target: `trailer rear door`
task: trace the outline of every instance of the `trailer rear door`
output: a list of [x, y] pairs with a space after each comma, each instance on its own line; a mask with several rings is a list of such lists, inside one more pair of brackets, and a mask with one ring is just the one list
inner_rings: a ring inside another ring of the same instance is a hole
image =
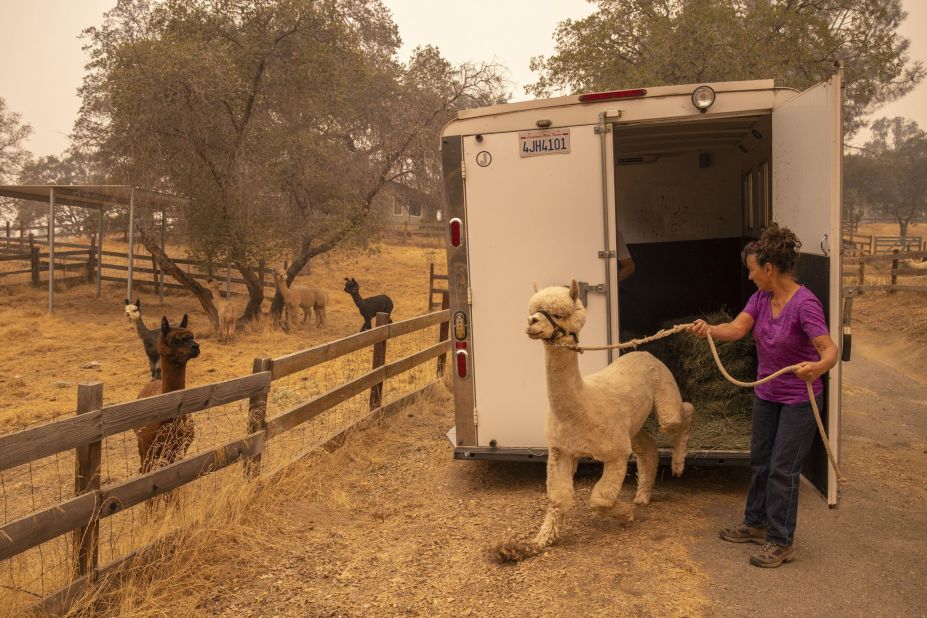
[[[603, 156], [611, 157], [611, 140], [603, 140], [592, 125], [541, 131], [511, 132], [464, 137], [465, 184], [475, 391], [478, 446], [535, 447], [546, 445], [545, 430], [547, 403], [543, 344], [525, 336], [528, 300], [533, 292], [533, 285], [569, 285], [572, 278], [592, 285], [606, 284], [604, 260], [598, 255], [605, 242], [604, 232], [614, 227], [603, 222]], [[606, 305], [604, 293], [587, 294], [587, 321], [580, 340], [600, 344], [607, 340]], [[606, 352], [588, 352], [579, 358], [583, 375], [599, 370], [609, 362]]]
[[[800, 281], [814, 292], [822, 302], [833, 339], [839, 343], [842, 330], [840, 310], [840, 269], [842, 114], [841, 78], [839, 74], [807, 90], [772, 111], [773, 160], [772, 170], [773, 180], [772, 213], [774, 220], [792, 229], [803, 243], [799, 272]], [[805, 475], [833, 506], [837, 501], [837, 484], [822, 443], [817, 438], [804, 470]], [[832, 449], [839, 459], [840, 403], [840, 363], [830, 372], [826, 385], [825, 409], [821, 411]]]

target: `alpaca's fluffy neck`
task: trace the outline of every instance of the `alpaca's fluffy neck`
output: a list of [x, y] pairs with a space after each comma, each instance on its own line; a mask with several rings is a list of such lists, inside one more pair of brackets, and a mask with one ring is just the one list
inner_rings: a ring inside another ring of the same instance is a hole
[[580, 406], [576, 405], [581, 395], [584, 383], [579, 368], [578, 353], [566, 349], [545, 345], [545, 359], [548, 395], [551, 405], [551, 412], [560, 418], [580, 410]]
[[282, 296], [287, 297], [290, 291], [290, 289], [287, 283], [285, 276], [275, 275], [275, 279], [277, 286], [280, 291]]
[[161, 394], [185, 389], [185, 373], [186, 363], [182, 364], [177, 364], [169, 360], [162, 354], [161, 357]]

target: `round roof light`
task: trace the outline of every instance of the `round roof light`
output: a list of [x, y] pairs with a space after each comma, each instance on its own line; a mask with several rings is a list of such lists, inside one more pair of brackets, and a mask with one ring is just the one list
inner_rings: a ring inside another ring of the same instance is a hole
[[693, 92], [691, 98], [693, 104], [699, 111], [703, 113], [707, 111], [715, 101], [716, 95], [714, 90], [709, 86], [703, 85], [696, 88]]

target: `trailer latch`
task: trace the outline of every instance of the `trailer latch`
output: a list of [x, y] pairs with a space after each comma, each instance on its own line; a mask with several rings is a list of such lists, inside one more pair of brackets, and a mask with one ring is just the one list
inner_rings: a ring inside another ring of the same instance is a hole
[[604, 283], [596, 284], [589, 284], [588, 282], [580, 281], [577, 283], [579, 290], [579, 297], [584, 306], [588, 306], [587, 300], [589, 292], [602, 294], [606, 293], [606, 287]]
[[598, 257], [601, 259], [615, 258], [616, 254], [615, 250], [599, 250], [598, 253]]

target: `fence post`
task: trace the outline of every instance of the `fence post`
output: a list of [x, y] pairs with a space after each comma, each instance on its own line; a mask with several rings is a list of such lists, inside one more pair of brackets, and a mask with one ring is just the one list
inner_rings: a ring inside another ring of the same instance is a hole
[[[450, 317], [448, 322], [441, 322], [439, 329], [439, 343], [448, 340], [450, 323]], [[442, 377], [444, 374], [447, 357], [446, 352], [437, 358], [437, 376]], [[449, 309], [449, 291], [443, 291], [442, 296], [441, 311]]]
[[[253, 394], [249, 399], [249, 409], [247, 427], [247, 436], [266, 428], [266, 417], [268, 394], [267, 390]], [[252, 478], [260, 476], [262, 453], [244, 459], [244, 469], [247, 477]], [[273, 359], [268, 357], [258, 357], [253, 360], [253, 374], [269, 371], [273, 371]]]
[[[373, 352], [372, 369], [377, 369], [385, 364], [386, 356], [386, 349], [387, 341], [385, 340], [373, 345]], [[382, 400], [383, 382], [379, 382], [371, 387], [369, 409], [372, 411], [380, 407]], [[378, 311], [375, 321], [375, 328], [390, 323], [389, 314]]]
[[88, 258], [87, 265], [86, 280], [88, 283], [94, 281], [95, 271], [95, 259], [96, 255], [95, 242], [95, 234], [90, 234], [90, 246], [88, 250]]
[[865, 265], [864, 256], [860, 256], [859, 272], [858, 276], [859, 278], [859, 284], [860, 286], [864, 285], [865, 269]]
[[[892, 252], [894, 256], [891, 265], [891, 285], [894, 286], [897, 284], [897, 278], [898, 260], [897, 255], [899, 252], [899, 250], [894, 248]], [[890, 292], [894, 293], [894, 290], [890, 290]]]
[[[89, 492], [98, 492], [100, 488], [101, 440], [77, 448], [75, 463], [75, 497]], [[74, 567], [74, 576], [79, 577], [92, 574], [98, 565], [98, 553], [99, 519], [95, 516], [91, 521], [73, 532], [75, 562]], [[103, 401], [103, 382], [78, 383], [77, 410], [78, 415], [100, 409]]]
[[32, 237], [30, 233], [30, 262], [32, 281], [33, 287], [40, 287], [40, 268], [39, 247], [34, 245]]
[[428, 307], [428, 312], [434, 311], [433, 310], [434, 305], [433, 301], [434, 285], [433, 286], [434, 278], [434, 262], [429, 262], [429, 284]]

